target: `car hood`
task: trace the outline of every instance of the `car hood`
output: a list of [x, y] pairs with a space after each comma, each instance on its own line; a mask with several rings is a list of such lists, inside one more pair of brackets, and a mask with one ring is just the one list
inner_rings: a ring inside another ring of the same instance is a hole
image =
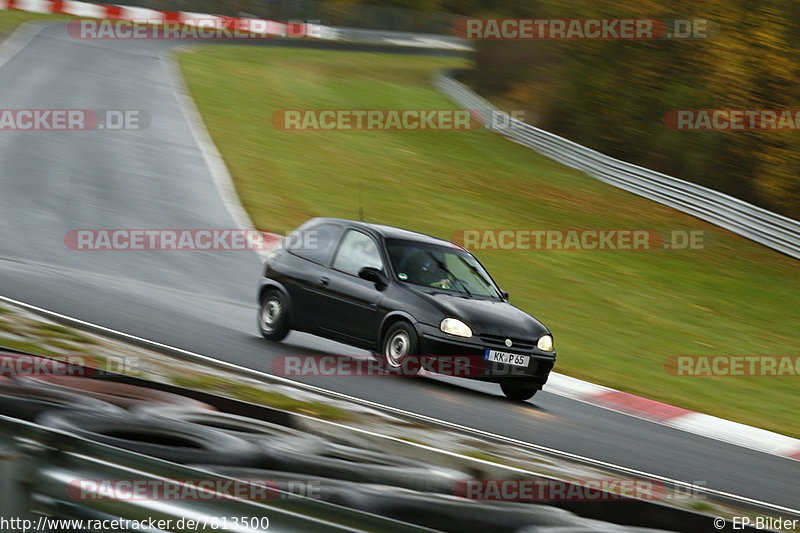
[[539, 321], [527, 313], [505, 301], [456, 296], [436, 291], [430, 291], [413, 287], [415, 292], [442, 311], [443, 318], [448, 317], [458, 318], [466, 323], [476, 335], [486, 334], [503, 336], [521, 339], [528, 339], [534, 342], [543, 334], [548, 334], [549, 330]]

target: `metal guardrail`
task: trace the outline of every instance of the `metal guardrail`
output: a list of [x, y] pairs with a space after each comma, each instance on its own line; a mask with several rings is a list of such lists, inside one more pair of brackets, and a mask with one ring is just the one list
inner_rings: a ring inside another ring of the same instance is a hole
[[[377, 485], [366, 485], [365, 493], [356, 488], [344, 498], [349, 501], [367, 501], [367, 509], [286, 492], [286, 497], [260, 497], [253, 500], [234, 498], [238, 488], [275, 473], [251, 468], [245, 480], [234, 466], [233, 471], [217, 470], [212, 464], [196, 467], [163, 460], [14, 418], [0, 415], [0, 531], [39, 531], [43, 533], [102, 533], [109, 530], [185, 533], [189, 531], [230, 531], [245, 533], [268, 531], [406, 533], [466, 530], [443, 521], [442, 514], [451, 513], [446, 519], [460, 521], [461, 526], [480, 515], [482, 509], [491, 513], [482, 524], [492, 523], [503, 531], [518, 530], [512, 523], [540, 526], [547, 522], [550, 508], [557, 508], [575, 519], [572, 526], [606, 523], [602, 531], [629, 531], [613, 524], [636, 525], [665, 531], [704, 532], [711, 528], [712, 517], [686, 508], [677, 501], [638, 500], [632, 497], [612, 498], [567, 499], [546, 505], [531, 503], [524, 517], [515, 516], [521, 509], [510, 509], [505, 517], [501, 502], [493, 511], [482, 507], [481, 501], [455, 508], [449, 492], [428, 492], [419, 487], [404, 493], [434, 498], [428, 505], [411, 504], [401, 493], [382, 492], [387, 498], [400, 498], [388, 503], [397, 510], [385, 517], [387, 499], [368, 504]], [[281, 425], [334, 441], [348, 441], [339, 424], [317, 420], [310, 426], [298, 422], [296, 414], [133, 377], [109, 374], [100, 380], [152, 388], [210, 403], [223, 412]], [[447, 456], [453, 471], [470, 472], [475, 479], [535, 480], [560, 485], [568, 482], [495, 463], [475, 464], [473, 458]], [[421, 459], [418, 451], [406, 456], [387, 446], [389, 439], [363, 433], [356, 440], [368, 440], [371, 449], [437, 466], [443, 457], [438, 451]], [[184, 489], [198, 488], [207, 481], [201, 497], [159, 499], [150, 494], [182, 494]], [[421, 522], [409, 513], [427, 513], [441, 504], [450, 505], [435, 518]], [[119, 481], [159, 487], [154, 493], [137, 491], [128, 485], [115, 485]], [[218, 492], [223, 480], [237, 480], [236, 491]], [[134, 520], [140, 524], [162, 522], [156, 529], [131, 524]], [[7, 528], [2, 520], [27, 520]], [[114, 522], [120, 525], [90, 526], [100, 521]], [[766, 510], [755, 506], [750, 511], [760, 515]], [[321, 471], [318, 483], [330, 483]], [[756, 530], [742, 526], [742, 533]], [[394, 441], [407, 447], [408, 442]]]
[[[341, 393], [240, 366], [228, 362], [134, 336], [41, 308], [0, 295], [0, 301], [14, 305], [69, 326], [80, 328], [149, 349], [156, 350], [182, 360], [199, 363], [247, 378], [290, 386], [337, 401], [342, 400], [375, 410], [410, 423], [421, 423], [446, 431], [453, 431], [503, 447], [513, 446], [559, 460], [565, 460], [614, 473], [620, 477], [655, 480], [675, 489], [704, 494], [729, 506], [746, 508], [762, 514], [785, 514], [800, 518], [800, 513], [795, 509], [771, 504], [649, 473], [577, 455], [532, 443], [501, 436], [438, 419], [427, 417]], [[297, 424], [302, 415], [294, 413], [287, 419], [269, 419], [269, 421], [302, 429], [308, 427], [307, 419]], [[185, 390], [183, 394], [208, 403], [208, 398], [196, 392], [189, 394]], [[135, 378], [128, 376], [125, 381], [132, 384], [139, 384]], [[150, 384], [163, 390], [170, 390], [167, 386], [160, 384]]]
[[335, 27], [323, 25], [318, 25], [320, 38], [324, 40], [332, 40], [362, 43], [368, 43], [436, 49], [468, 51], [472, 50], [472, 45], [452, 35], [444, 35], [427, 33], [377, 30], [343, 27]]
[[800, 260], [800, 222], [764, 209], [717, 191], [616, 159], [516, 119], [498, 109], [453, 77], [454, 71], [441, 71], [434, 74], [433, 85], [460, 106], [480, 113], [486, 127], [567, 166], [581, 170], [602, 181], [704, 220]]
[[[295, 497], [289, 500], [257, 501], [230, 498], [222, 494], [194, 500], [165, 502], [148, 499], [85, 498], [79, 501], [70, 498], [70, 488], [76, 480], [130, 479], [151, 480], [180, 493], [183, 480], [212, 480], [221, 476], [201, 470], [169, 462], [99, 443], [21, 420], [0, 415], [0, 516], [7, 521], [13, 518], [31, 521], [26, 529], [21, 523], [7, 531], [40, 531], [46, 533], [64, 533], [64, 524], [56, 530], [52, 529], [54, 523], [66, 524], [62, 520], [82, 520], [85, 525], [90, 520], [162, 521], [171, 524], [165, 529], [172, 532], [225, 531], [252, 533], [264, 531], [321, 532], [373, 532], [378, 533], [431, 531], [421, 527], [309, 498]], [[135, 531], [162, 531], [133, 527]], [[69, 530], [89, 531], [85, 526]]]

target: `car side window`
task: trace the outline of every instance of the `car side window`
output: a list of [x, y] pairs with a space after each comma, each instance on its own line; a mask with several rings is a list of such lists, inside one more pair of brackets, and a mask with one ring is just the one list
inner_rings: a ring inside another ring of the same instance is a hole
[[340, 271], [356, 276], [361, 268], [368, 267], [383, 269], [383, 264], [377, 244], [374, 239], [359, 231], [350, 229], [346, 232], [342, 240], [333, 262], [333, 268]]
[[324, 223], [296, 231], [287, 237], [286, 247], [290, 253], [317, 263], [325, 265], [329, 264], [332, 255], [343, 229], [340, 225]]

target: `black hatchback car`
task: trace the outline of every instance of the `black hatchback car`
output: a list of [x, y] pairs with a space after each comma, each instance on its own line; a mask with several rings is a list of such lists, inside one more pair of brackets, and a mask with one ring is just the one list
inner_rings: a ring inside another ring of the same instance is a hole
[[408, 357], [438, 358], [467, 355], [470, 367], [469, 377], [498, 382], [507, 397], [517, 400], [528, 400], [547, 382], [556, 357], [551, 333], [542, 323], [509, 303], [507, 293], [499, 288], [477, 259], [465, 249], [448, 241], [393, 227], [332, 218], [314, 218], [298, 228], [267, 258], [259, 291], [258, 327], [267, 340], [280, 341], [291, 329], [307, 332], [372, 351], [388, 371], [400, 368]]

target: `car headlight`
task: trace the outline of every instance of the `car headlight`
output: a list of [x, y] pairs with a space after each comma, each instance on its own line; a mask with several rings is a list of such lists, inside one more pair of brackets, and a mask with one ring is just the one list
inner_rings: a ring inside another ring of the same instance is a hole
[[553, 339], [550, 335], [544, 335], [540, 337], [537, 343], [537, 349], [548, 352], [552, 352], [554, 348]]
[[440, 329], [445, 333], [461, 337], [472, 337], [472, 331], [465, 323], [460, 320], [453, 318], [445, 318], [440, 325]]

